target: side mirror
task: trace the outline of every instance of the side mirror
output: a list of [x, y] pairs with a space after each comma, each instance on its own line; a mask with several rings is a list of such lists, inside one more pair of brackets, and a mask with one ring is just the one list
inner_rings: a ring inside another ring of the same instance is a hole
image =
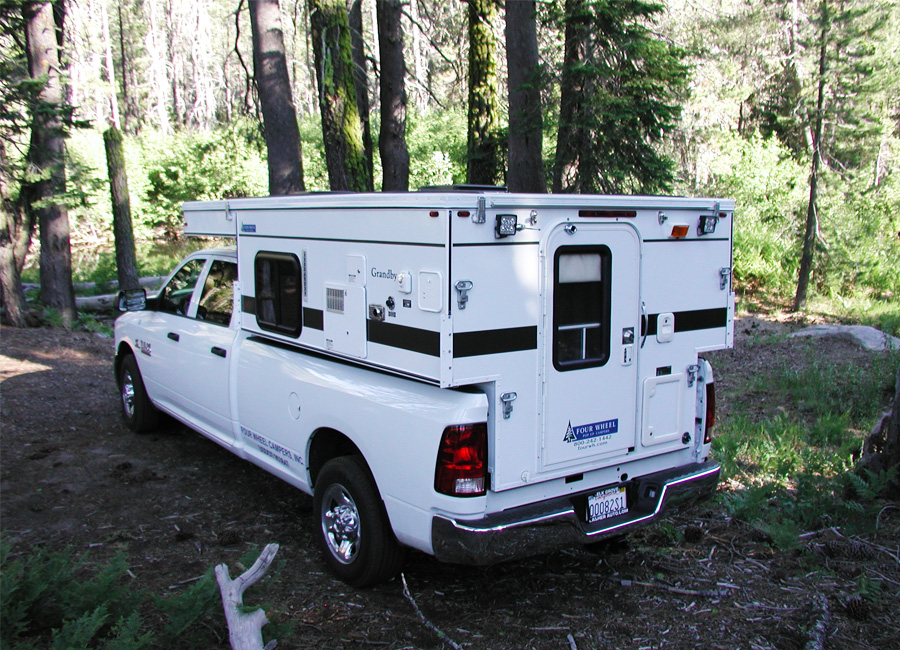
[[117, 304], [118, 310], [122, 312], [139, 311], [146, 309], [147, 303], [147, 296], [144, 288], [124, 290], [119, 292]]

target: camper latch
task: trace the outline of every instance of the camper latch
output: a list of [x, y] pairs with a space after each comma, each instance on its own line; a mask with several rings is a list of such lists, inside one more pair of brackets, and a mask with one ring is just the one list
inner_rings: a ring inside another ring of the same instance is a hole
[[724, 290], [727, 288], [731, 274], [731, 268], [727, 267], [720, 268], [720, 289]]
[[509, 419], [513, 409], [513, 403], [517, 398], [517, 393], [513, 392], [508, 392], [501, 394], [500, 399], [503, 405], [503, 419]]
[[687, 379], [687, 383], [688, 387], [692, 387], [697, 379], [699, 374], [700, 368], [698, 364], [691, 364], [686, 369]]
[[477, 199], [477, 206], [476, 213], [472, 217], [473, 223], [486, 223], [486, 200], [484, 196], [479, 196]]
[[474, 285], [472, 281], [466, 280], [460, 280], [454, 285], [458, 293], [458, 308], [461, 310], [465, 309], [468, 298], [467, 292], [471, 290]]

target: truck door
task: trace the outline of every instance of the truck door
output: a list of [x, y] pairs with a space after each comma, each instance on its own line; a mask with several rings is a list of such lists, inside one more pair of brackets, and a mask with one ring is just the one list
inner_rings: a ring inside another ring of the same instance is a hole
[[184, 264], [161, 291], [157, 300], [157, 310], [144, 326], [153, 353], [141, 366], [143, 374], [152, 387], [151, 391], [162, 404], [176, 412], [193, 426], [227, 444], [233, 441], [231, 418], [228, 364], [236, 331], [231, 327], [233, 282], [236, 278], [236, 262], [231, 259], [216, 259], [192, 258]]
[[636, 436], [637, 355], [640, 342], [639, 282], [641, 245], [637, 231], [628, 223], [569, 223], [560, 225], [549, 234], [543, 256], [544, 306], [543, 395], [543, 435], [539, 464], [541, 472], [557, 474], [580, 472], [605, 465], [634, 449]]

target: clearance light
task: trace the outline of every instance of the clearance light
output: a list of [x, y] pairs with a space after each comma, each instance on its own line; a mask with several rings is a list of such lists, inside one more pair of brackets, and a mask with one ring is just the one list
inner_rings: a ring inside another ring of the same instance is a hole
[[460, 210], [456, 213], [458, 217], [469, 217], [471, 213], [467, 210]]
[[434, 489], [439, 493], [459, 497], [468, 497], [483, 496], [486, 491], [487, 463], [487, 428], [485, 422], [476, 424], [449, 426], [443, 432], [436, 464]]
[[670, 236], [672, 238], [682, 238], [686, 237], [689, 231], [689, 226], [685, 224], [674, 224], [672, 228]]
[[435, 218], [433, 217], [438, 217], [440, 213], [438, 212], [440, 211], [430, 211], [429, 214], [430, 217]]

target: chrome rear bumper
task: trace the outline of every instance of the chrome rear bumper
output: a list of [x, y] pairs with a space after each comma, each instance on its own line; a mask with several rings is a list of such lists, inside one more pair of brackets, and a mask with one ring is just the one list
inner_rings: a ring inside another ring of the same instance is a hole
[[624, 533], [653, 521], [672, 505], [707, 496], [715, 492], [721, 468], [714, 462], [686, 466], [633, 479], [627, 483], [629, 512], [592, 524], [585, 523], [584, 515], [588, 496], [598, 491], [593, 490], [496, 513], [476, 521], [459, 521], [437, 515], [433, 517], [432, 536], [434, 554], [439, 560], [452, 563], [485, 565], [516, 558], [526, 557], [559, 548], [586, 544]]

